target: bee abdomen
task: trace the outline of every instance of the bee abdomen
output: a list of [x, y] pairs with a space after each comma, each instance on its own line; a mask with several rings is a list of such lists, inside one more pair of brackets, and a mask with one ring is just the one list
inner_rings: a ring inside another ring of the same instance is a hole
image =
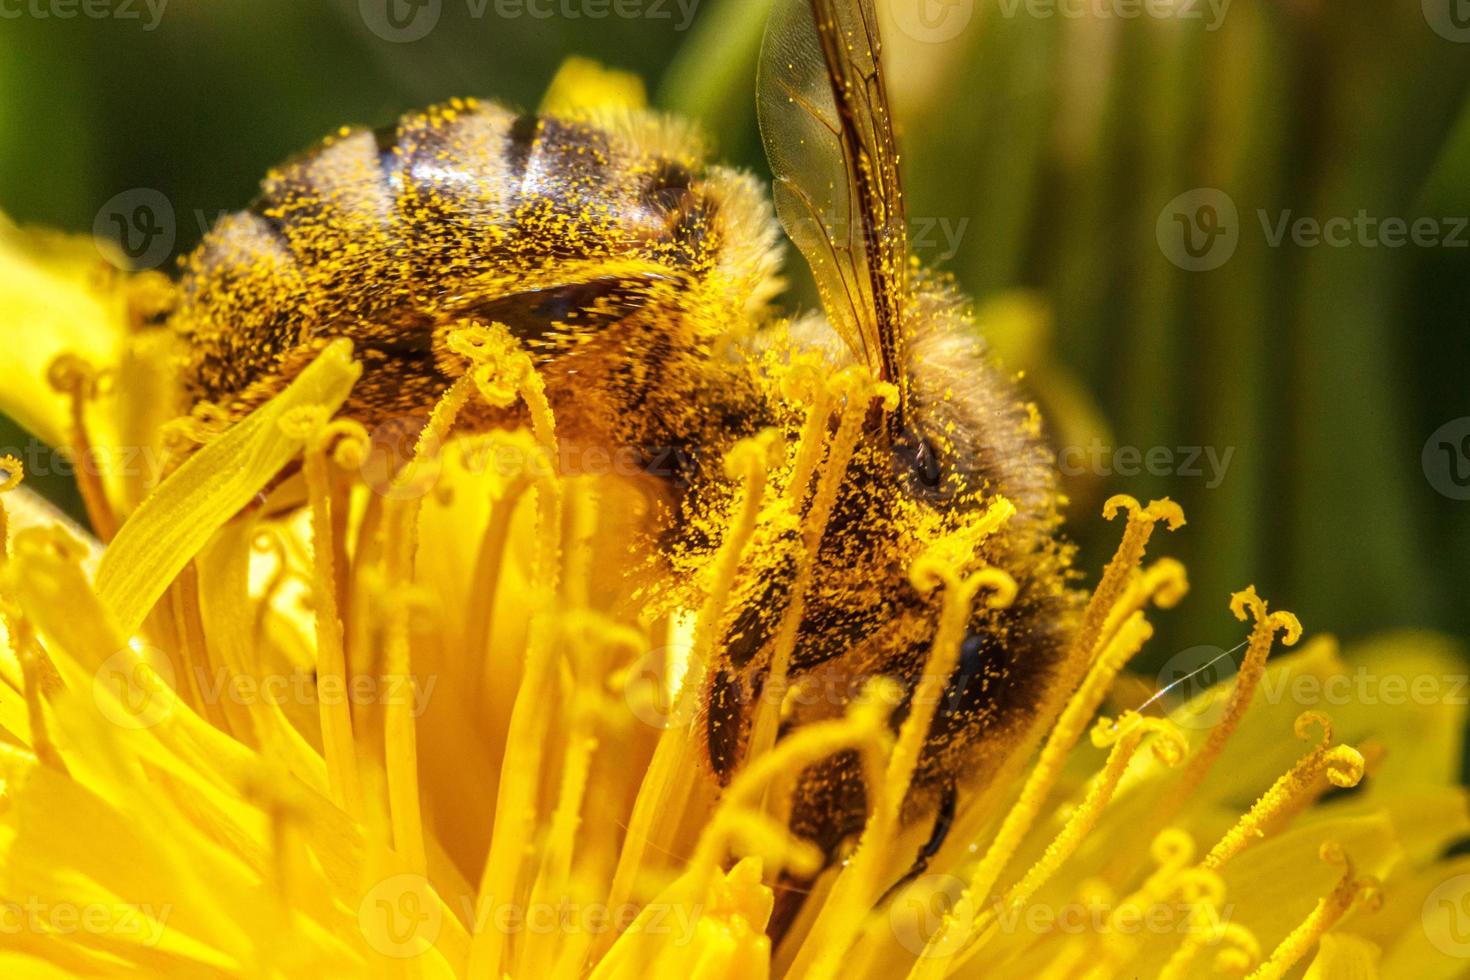
[[[315, 149], [269, 173], [251, 209], [221, 221], [186, 264], [181, 307], [174, 325], [189, 338], [191, 396], [221, 402], [276, 369], [298, 346], [331, 336], [351, 336], [368, 367], [392, 360], [416, 398], [443, 385], [428, 337], [436, 322], [516, 294], [626, 274], [620, 260], [633, 260], [644, 272], [697, 276], [710, 266], [717, 236], [707, 230], [714, 214], [692, 153], [644, 149], [632, 136], [586, 123], [518, 114], [493, 103], [459, 101], [404, 116], [391, 130], [344, 129]], [[571, 296], [534, 307], [570, 317]], [[404, 350], [421, 353], [422, 365], [404, 364]]]

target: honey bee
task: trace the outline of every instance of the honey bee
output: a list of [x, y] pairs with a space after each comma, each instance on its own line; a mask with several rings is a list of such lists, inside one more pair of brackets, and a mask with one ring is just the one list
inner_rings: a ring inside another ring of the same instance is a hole
[[[942, 842], [959, 793], [981, 784], [1046, 696], [1077, 606], [1059, 526], [1055, 482], [1032, 410], [989, 356], [963, 298], [945, 278], [911, 260], [897, 148], [873, 0], [780, 0], [767, 31], [758, 92], [760, 124], [774, 177], [774, 206], [754, 177], [710, 163], [687, 126], [639, 111], [596, 111], [575, 119], [524, 115], [490, 102], [457, 101], [405, 116], [387, 130], [347, 129], [268, 176], [256, 204], [220, 223], [186, 262], [172, 327], [184, 341], [186, 395], [236, 416], [264, 402], [335, 337], [350, 336], [365, 369], [343, 412], [367, 424], [424, 416], [468, 365], [445, 340], [457, 323], [501, 324], [532, 353], [563, 439], [632, 451], [672, 505], [660, 542], [667, 563], [690, 579], [719, 543], [718, 509], [729, 499], [719, 460], [736, 442], [773, 428], [797, 440], [806, 409], [769, 371], [772, 356], [818, 358], [831, 371], [860, 366], [894, 395], [870, 401], [810, 565], [788, 677], [833, 693], [792, 707], [778, 732], [843, 712], [854, 681], [886, 674], [912, 696], [933, 637], [938, 604], [909, 585], [908, 568], [921, 554], [943, 549], [967, 571], [991, 564], [1012, 574], [1019, 590], [1009, 608], [975, 610], [902, 810], [906, 821], [934, 821], [921, 861]], [[795, 584], [800, 534], [789, 525], [759, 529], [739, 568], [716, 654], [704, 673], [697, 734], [712, 778], [725, 784], [741, 762]], [[849, 751], [795, 776], [789, 826], [833, 861], [863, 824], [868, 804], [859, 756]], [[782, 225], [813, 271], [825, 315], [788, 319], [778, 313]], [[1004, 529], [975, 545], [962, 531], [999, 494], [1016, 506]], [[458, 425], [473, 430], [522, 425], [524, 409], [471, 404]], [[910, 709], [905, 701], [893, 714], [895, 732]]]

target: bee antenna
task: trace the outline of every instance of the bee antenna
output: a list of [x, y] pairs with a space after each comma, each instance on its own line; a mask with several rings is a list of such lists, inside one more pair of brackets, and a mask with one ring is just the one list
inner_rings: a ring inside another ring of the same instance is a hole
[[[1171, 691], [1188, 681], [1202, 674], [1221, 661], [1232, 656], [1247, 645], [1248, 641], [1243, 641], [1232, 649], [1225, 651], [1198, 668], [1160, 689], [1135, 709], [1135, 713], [1141, 714]], [[1113, 727], [1116, 728], [1116, 720]]]

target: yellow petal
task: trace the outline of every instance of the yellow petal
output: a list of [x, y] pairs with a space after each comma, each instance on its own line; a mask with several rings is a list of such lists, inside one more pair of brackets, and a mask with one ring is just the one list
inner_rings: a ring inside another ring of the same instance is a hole
[[1379, 976], [1378, 967], [1381, 952], [1377, 945], [1357, 936], [1329, 933], [1320, 940], [1319, 949], [1305, 975], [1304, 980], [1375, 980]]
[[1362, 817], [1307, 820], [1242, 852], [1226, 869], [1224, 877], [1232, 922], [1248, 928], [1266, 950], [1275, 947], [1337, 883], [1342, 870], [1319, 859], [1321, 844], [1335, 841], [1352, 858], [1361, 874], [1385, 878], [1402, 856], [1391, 821], [1383, 815]]
[[619, 108], [638, 110], [646, 106], [646, 92], [642, 78], [631, 73], [608, 69], [589, 59], [574, 57], [566, 60], [554, 78], [543, 100], [541, 111], [547, 115], [573, 116], [595, 110]]
[[1390, 748], [1377, 778], [1378, 787], [1387, 790], [1416, 785], [1459, 786], [1467, 701], [1470, 691], [1464, 668], [1465, 659], [1462, 647], [1447, 637], [1425, 631], [1402, 631], [1377, 636], [1350, 648], [1346, 657], [1351, 683], [1330, 696], [1324, 709], [1332, 715], [1340, 736], [1350, 739], [1374, 738]]
[[1413, 977], [1417, 980], [1453, 980], [1464, 977], [1470, 955], [1470, 857], [1461, 857], [1421, 869], [1412, 878], [1392, 883], [1391, 898], [1378, 913], [1353, 924], [1356, 930], [1374, 938], [1384, 948], [1383, 977]]
[[301, 438], [286, 434], [279, 423], [294, 410], [320, 405], [332, 414], [346, 398], [361, 369], [352, 359], [348, 341], [335, 341], [279, 395], [200, 450], [154, 492], [124, 526], [103, 557], [97, 576], [97, 590], [125, 635], [132, 635], [181, 569], [196, 555], [214, 532], [243, 508], [302, 448]]
[[98, 369], [110, 369], [119, 362], [126, 335], [126, 309], [121, 277], [92, 238], [21, 229], [0, 214], [0, 326], [6, 337], [5, 373], [0, 388], [0, 411], [52, 445], [65, 442], [69, 409], [65, 397], [53, 390], [46, 376], [52, 361], [63, 352], [77, 353]]

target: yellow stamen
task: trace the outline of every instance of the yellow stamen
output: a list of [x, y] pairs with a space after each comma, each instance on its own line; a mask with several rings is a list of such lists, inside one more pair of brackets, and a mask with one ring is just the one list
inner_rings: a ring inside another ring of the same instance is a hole
[[1147, 877], [1140, 887], [1115, 905], [1101, 936], [1101, 949], [1092, 966], [1085, 974], [1087, 980], [1105, 980], [1119, 972], [1119, 968], [1133, 957], [1141, 944], [1139, 935], [1125, 926], [1124, 918], [1146, 914], [1186, 885], [1185, 875], [1195, 853], [1194, 841], [1186, 832], [1170, 827], [1155, 838], [1151, 850], [1157, 869]]
[[167, 604], [173, 620], [178, 658], [185, 674], [193, 708], [222, 730], [231, 731], [227, 708], [217, 698], [207, 697], [200, 681], [211, 671], [222, 677], [219, 663], [207, 640], [200, 608], [198, 572], [192, 561], [180, 571], [166, 595]]
[[477, 662], [490, 666], [489, 648], [494, 622], [494, 597], [499, 594], [513, 523], [512, 519], [521, 499], [533, 482], [524, 472], [516, 475], [491, 507], [488, 521], [479, 546], [469, 595], [485, 598], [471, 604], [466, 629], [467, 638], [465, 671], [459, 675], [472, 677], [478, 690], [471, 703], [484, 703], [484, 687], [488, 680], [487, 671], [472, 668]]
[[81, 357], [69, 353], [58, 356], [48, 368], [48, 380], [54, 390], [68, 396], [70, 408], [69, 452], [73, 459], [78, 488], [95, 534], [104, 543], [111, 541], [118, 528], [118, 518], [111, 505], [98, 468], [87, 426], [86, 406], [105, 392], [106, 378]]
[[410, 613], [428, 604], [424, 596], [412, 587], [413, 530], [418, 514], [418, 501], [390, 501], [392, 541], [405, 543], [403, 547], [390, 547], [387, 552], [386, 589], [382, 602], [386, 609], [386, 651], [383, 681], [387, 686], [384, 716], [384, 759], [395, 848], [414, 873], [426, 874], [427, 862], [419, 787], [414, 682], [410, 659]]
[[[1044, 737], [1052, 739], [1061, 713], [1068, 709], [1090, 667], [1099, 661], [1131, 615], [1151, 601], [1164, 608], [1174, 605], [1189, 589], [1183, 566], [1169, 558], [1158, 561], [1140, 576], [1137, 571], [1154, 530], [1161, 521], [1172, 531], [1186, 524], [1181, 507], [1165, 497], [1144, 507], [1130, 496], [1120, 495], [1107, 500], [1102, 513], [1109, 521], [1125, 510], [1129, 516], [1122, 539], [1089, 600], [1047, 696], [1025, 734], [992, 782], [998, 795], [1000, 788], [1015, 785], [1036, 744]], [[1065, 750], [1039, 776], [1034, 770], [1030, 778], [1053, 780]], [[978, 816], [1004, 803], [999, 798], [983, 801], [972, 810]], [[1003, 866], [1019, 839], [1014, 837], [996, 855]], [[1012, 830], [1024, 836], [1036, 815], [1032, 811]], [[974, 826], [959, 825], [956, 829], [961, 838], [984, 830], [978, 823]], [[987, 892], [995, 880], [985, 881], [991, 871], [998, 876], [1001, 866], [996, 866], [978, 879]], [[1037, 785], [1043, 797], [1049, 790], [1050, 782]], [[1073, 744], [1083, 729], [1076, 727], [1070, 737]]]
[[0, 493], [8, 492], [20, 485], [24, 476], [24, 467], [22, 461], [13, 455], [6, 454], [0, 457], [0, 470], [4, 470], [6, 474], [5, 480], [0, 483]]
[[[1187, 747], [1182, 735], [1168, 720], [1148, 718], [1129, 713], [1115, 722], [1103, 717], [1092, 732], [1094, 745], [1113, 744], [1101, 772], [1092, 780], [1083, 799], [1068, 817], [1060, 833], [1050, 842], [1042, 856], [1015, 886], [1010, 887], [997, 905], [976, 915], [977, 893], [967, 890], [927, 943], [926, 952], [910, 974], [910, 979], [939, 976], [957, 971], [977, 955], [999, 931], [1001, 913], [1018, 915], [1039, 889], [1044, 886], [1077, 849], [1083, 839], [1095, 827], [1146, 735], [1157, 735], [1150, 745], [1157, 759], [1168, 766], [1178, 763]], [[947, 951], [957, 950], [954, 961], [941, 967]]]
[[1260, 962], [1261, 951], [1259, 942], [1249, 929], [1237, 923], [1231, 922], [1222, 924], [1218, 929], [1216, 942], [1224, 947], [1217, 952], [1214, 963], [1215, 972], [1235, 976], [1244, 975]]
[[293, 578], [284, 541], [280, 530], [276, 528], [265, 528], [252, 539], [252, 550], [269, 555], [271, 559], [269, 576], [264, 585], [260, 599], [254, 610], [252, 631], [253, 643], [257, 649], [266, 649], [268, 645], [267, 632], [267, 620], [279, 599], [281, 591]]
[[[603, 688], [609, 662], [616, 651], [636, 656], [645, 646], [645, 638], [637, 631], [615, 625], [589, 613], [574, 617], [574, 650], [583, 651], [583, 662], [575, 664], [569, 723], [560, 768], [561, 776], [556, 807], [551, 816], [539, 868], [531, 893], [531, 907], [554, 904], [557, 899], [570, 893], [572, 884], [572, 860], [582, 819], [582, 808], [590, 773], [592, 756], [598, 744], [596, 728], [611, 708]], [[592, 937], [582, 934], [574, 936], [550, 936], [550, 941], [536, 942], [519, 963], [517, 974], [529, 976], [552, 975], [552, 965], [556, 958], [580, 964]]]
[[787, 773], [797, 771], [844, 750], [886, 739], [887, 719], [902, 696], [895, 683], [885, 677], [867, 682], [861, 696], [851, 704], [843, 718], [817, 722], [801, 727], [779, 743], [768, 753], [739, 770], [721, 801], [720, 807], [704, 829], [688, 866], [691, 872], [709, 874], [717, 871], [731, 837], [743, 823], [759, 812], [757, 805], [766, 788], [775, 780]]
[[1308, 711], [1296, 718], [1295, 729], [1297, 737], [1310, 741], [1313, 727], [1320, 729], [1319, 744], [1270, 787], [1215, 846], [1204, 859], [1203, 866], [1217, 871], [1256, 840], [1263, 838], [1267, 827], [1302, 796], [1311, 793], [1324, 775], [1331, 784], [1340, 788], [1355, 787], [1364, 775], [1365, 759], [1355, 748], [1345, 745], [1331, 746], [1332, 732], [1331, 722], [1324, 714]]
[[[20, 485], [24, 477], [24, 466], [20, 459], [12, 455], [7, 454], [0, 457], [0, 471], [5, 472], [5, 479], [0, 484], [0, 495], [10, 491]], [[0, 563], [4, 562], [8, 555], [9, 526], [7, 513], [2, 500], [0, 500]]]
[[1062, 831], [1048, 847], [1044, 855], [1007, 894], [1005, 902], [1013, 910], [1019, 910], [1074, 852], [1085, 835], [1095, 826], [1145, 735], [1156, 734], [1160, 737], [1150, 744], [1155, 756], [1166, 765], [1174, 764], [1183, 757], [1187, 746], [1180, 732], [1166, 720], [1126, 715], [1115, 724], [1103, 718], [1094, 731], [1094, 741], [1104, 744], [1109, 740], [1115, 740], [1101, 774], [1091, 783], [1081, 804], [1071, 813]]
[[[880, 889], [887, 843], [896, 833], [900, 812], [944, 689], [954, 671], [976, 596], [984, 589], [994, 593], [986, 603], [991, 609], [1005, 607], [1015, 599], [1018, 585], [1006, 572], [987, 567], [961, 580], [957, 572], [944, 561], [922, 557], [911, 570], [910, 581], [922, 594], [944, 587], [939, 623], [924, 668], [882, 779], [872, 796], [868, 819], [853, 858], [842, 871], [791, 972], [825, 979], [834, 976]], [[999, 501], [991, 507], [1010, 508], [1009, 502]]]
[[[1104, 504], [1103, 516], [1112, 521], [1121, 511], [1128, 514], [1127, 525], [1116, 552], [1105, 569], [1098, 586], [1090, 598], [1065, 662], [1071, 683], [1075, 684], [1101, 644], [1103, 629], [1110, 613], [1122, 597], [1131, 577], [1142, 561], [1148, 543], [1157, 524], [1164, 521], [1170, 531], [1178, 530], [1187, 523], [1181, 507], [1167, 498], [1153, 501], [1145, 508], [1132, 496], [1116, 495]], [[1070, 691], [1072, 685], [1063, 683], [1063, 691]]]
[[832, 399], [837, 392], [819, 365], [800, 360], [783, 379], [782, 390], [786, 397], [799, 404], [807, 404], [809, 408], [799, 437], [794, 464], [784, 495], [794, 511], [799, 511], [806, 497], [811, 479], [820, 460], [825, 443], [831, 412]]
[[774, 781], [839, 752], [889, 744], [888, 718], [901, 699], [902, 691], [888, 678], [867, 681], [860, 696], [849, 705], [843, 718], [815, 722], [802, 727], [738, 771], [712, 817], [706, 823], [683, 874], [642, 911], [601, 960], [591, 978], [647, 976], [648, 963], [639, 970], [634, 965], [642, 946], [640, 938], [662, 912], [677, 903], [695, 904], [716, 885], [724, 858], [734, 844], [757, 850], [800, 873], [814, 873], [821, 857], [810, 845], [794, 838], [784, 826], [769, 819], [758, 803]]
[[1312, 912], [1276, 948], [1265, 963], [1250, 975], [1250, 980], [1280, 980], [1361, 898], [1366, 909], [1376, 910], [1381, 903], [1381, 888], [1374, 877], [1357, 877], [1353, 862], [1340, 845], [1330, 841], [1322, 845], [1320, 856], [1327, 863], [1343, 867], [1344, 871], [1337, 885], [1329, 895], [1320, 900]]
[[62, 773], [67, 771], [62, 755], [50, 737], [48, 723], [42, 698], [43, 674], [46, 663], [38, 645], [32, 628], [24, 615], [7, 615], [7, 627], [10, 631], [13, 646], [20, 663], [30, 736], [30, 749], [42, 763]]
[[471, 320], [461, 320], [450, 330], [446, 339], [447, 348], [468, 360], [471, 366], [469, 377], [487, 403], [496, 407], [509, 407], [519, 399], [525, 402], [529, 410], [533, 433], [551, 460], [557, 459], [555, 425], [543, 382], [529, 354], [504, 324], [494, 323], [487, 325]]
[[1244, 970], [1235, 971], [1242, 974], [1260, 960], [1260, 947], [1248, 929], [1220, 921], [1220, 910], [1225, 904], [1225, 884], [1218, 874], [1201, 868], [1192, 868], [1182, 876], [1183, 886], [1180, 893], [1189, 905], [1189, 916], [1183, 941], [1158, 973], [1158, 980], [1185, 980], [1194, 975], [1190, 969], [1204, 947], [1222, 942], [1231, 942], [1233, 947], [1216, 955], [1217, 965], [1245, 964]]
[[[540, 734], [545, 706], [555, 695], [558, 661], [555, 650], [569, 624], [552, 620], [544, 607], [553, 602], [561, 580], [561, 511], [564, 501], [560, 480], [547, 459], [543, 477], [537, 481], [540, 541], [537, 558], [541, 594], [534, 596], [524, 673], [511, 710], [506, 744], [520, 749], [504, 754], [495, 806], [496, 824], [480, 878], [478, 893], [480, 901], [515, 901], [519, 895], [526, 847], [536, 822], [544, 741]], [[496, 929], [479, 930], [472, 939], [469, 968], [472, 975], [499, 975], [507, 969], [507, 937]]]
[[776, 444], [773, 431], [755, 438], [742, 440], [726, 455], [726, 474], [741, 481], [733, 521], [717, 551], [711, 583], [698, 616], [690, 660], [673, 703], [669, 724], [664, 728], [638, 792], [610, 892], [612, 907], [620, 907], [630, 897], [636, 876], [643, 866], [650, 842], [665, 839], [665, 831], [681, 817], [691, 785], [686, 773], [696, 764], [689, 729], [703, 680], [740, 562], [758, 519], [767, 483], [768, 469]]
[[1173, 558], [1161, 558], [1140, 573], [1131, 576], [1121, 596], [1107, 615], [1097, 647], [1092, 654], [1094, 660], [1129, 616], [1151, 604], [1160, 609], [1173, 608], [1188, 593], [1189, 585], [1185, 566]]
[[1061, 774], [1067, 758], [1096, 712], [1118, 673], [1152, 635], [1153, 630], [1141, 613], [1135, 612], [1104, 650], [1050, 732], [1047, 741], [1016, 802], [1007, 812], [1004, 822], [972, 875], [968, 889], [969, 893], [983, 899], [989, 895], [1000, 875], [1037, 819], [1044, 804]]
[[[881, 393], [864, 371], [850, 370], [839, 374], [830, 384], [833, 397], [845, 395], [837, 432], [832, 438], [825, 467], [820, 476], [809, 511], [803, 523], [803, 549], [799, 556], [795, 578], [773, 643], [770, 666], [755, 713], [746, 750], [747, 759], [767, 751], [775, 740], [781, 705], [789, 688], [790, 661], [805, 614], [806, 594], [841, 482], [854, 452], [873, 397]], [[797, 471], [805, 465], [804, 459], [813, 455], [808, 444], [825, 426], [825, 418], [819, 430], [814, 424], [818, 407], [813, 407], [798, 455]], [[794, 512], [799, 512], [801, 496], [805, 494], [805, 478], [788, 488], [788, 502]]]
[[[348, 681], [342, 621], [338, 605], [337, 574], [326, 455], [338, 439], [364, 445], [368, 436], [359, 424], [348, 422], [329, 423], [320, 409], [307, 409], [282, 420], [282, 424], [298, 430], [298, 437], [307, 442], [304, 463], [315, 555], [311, 565], [315, 615], [317, 684], [335, 690], [347, 690]], [[363, 796], [354, 740], [351, 710], [346, 698], [318, 698], [321, 735], [333, 801], [351, 815], [362, 816]], [[286, 562], [283, 547], [279, 555], [283, 570]]]
[[1253, 698], [1278, 632], [1283, 633], [1283, 646], [1294, 646], [1302, 634], [1302, 627], [1295, 616], [1286, 612], [1268, 613], [1266, 604], [1251, 587], [1232, 596], [1231, 609], [1237, 619], [1244, 621], [1249, 613], [1255, 617], [1255, 625], [1232, 692], [1219, 723], [1212, 729], [1205, 743], [1190, 760], [1187, 767], [1169, 794], [1152, 816], [1155, 826], [1172, 821], [1212, 768], [1235, 731]]

